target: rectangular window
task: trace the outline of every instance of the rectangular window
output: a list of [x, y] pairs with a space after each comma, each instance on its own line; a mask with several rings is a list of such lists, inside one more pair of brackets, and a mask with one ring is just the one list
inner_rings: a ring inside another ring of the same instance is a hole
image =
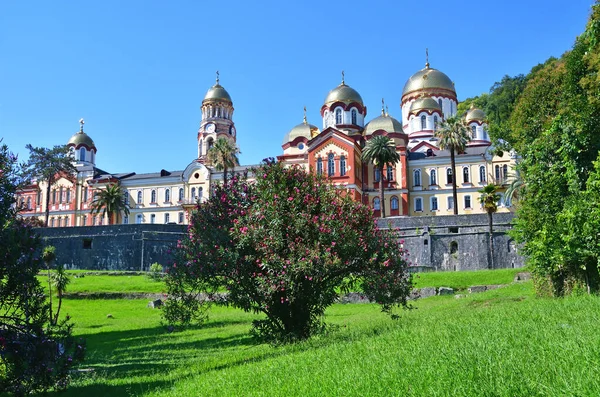
[[138, 214], [136, 217], [136, 223], [138, 224], [142, 224], [143, 222], [143, 216], [142, 214]]
[[447, 200], [448, 210], [450, 210], [454, 208], [454, 202], [453, 197], [448, 197]]
[[129, 219], [128, 215], [124, 215], [123, 220], [123, 224], [127, 224], [129, 223]]
[[179, 212], [178, 217], [178, 223], [181, 224], [184, 222], [184, 214], [183, 212]]
[[82, 226], [86, 226], [87, 222], [87, 217], [85, 214], [82, 218]]
[[156, 223], [155, 222], [156, 215], [155, 214], [151, 214], [150, 219], [150, 223], [152, 224]]
[[164, 223], [167, 224], [169, 223], [170, 219], [170, 214], [168, 213], [167, 212], [164, 216]]
[[88, 190], [87, 188], [83, 188], [83, 201], [87, 202], [88, 200]]
[[472, 196], [468, 195], [464, 197], [464, 204], [466, 209], [470, 209], [471, 207], [471, 197]]
[[449, 233], [459, 233], [459, 228], [457, 227], [449, 227], [448, 230]]
[[83, 241], [83, 249], [92, 249], [92, 239], [88, 238], [84, 238]]
[[381, 178], [381, 175], [379, 167], [375, 167], [374, 174], [374, 180], [375, 182], [379, 182]]
[[422, 198], [416, 198], [415, 201], [415, 211], [417, 212], [421, 212], [423, 211]]
[[53, 189], [52, 192], [52, 204], [55, 204], [56, 202], [56, 193], [57, 195], [56, 189]]
[[437, 211], [438, 209], [438, 201], [437, 197], [431, 197], [431, 210], [433, 211]]

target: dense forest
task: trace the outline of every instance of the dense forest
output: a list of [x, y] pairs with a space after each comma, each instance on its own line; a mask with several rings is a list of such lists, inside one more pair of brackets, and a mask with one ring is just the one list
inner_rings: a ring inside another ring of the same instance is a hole
[[457, 110], [464, 112], [473, 104], [486, 112], [491, 136], [497, 151], [516, 150], [520, 158], [514, 171], [515, 181], [507, 193], [513, 195], [518, 209], [513, 237], [521, 243], [521, 248], [535, 277], [538, 293], [558, 296], [579, 291], [590, 292], [599, 290], [600, 239], [600, 0], [595, 0], [584, 32], [576, 39], [573, 47], [559, 58], [552, 58], [534, 67], [527, 75], [505, 76], [491, 87], [489, 92], [462, 102]]

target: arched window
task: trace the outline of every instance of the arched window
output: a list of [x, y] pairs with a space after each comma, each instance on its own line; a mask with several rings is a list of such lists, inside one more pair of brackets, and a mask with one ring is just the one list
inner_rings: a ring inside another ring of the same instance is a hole
[[63, 202], [63, 187], [60, 187], [59, 190], [59, 194], [58, 198], [60, 204], [61, 203]]
[[501, 166], [497, 165], [495, 167], [495, 173], [496, 183], [499, 184], [501, 177], [500, 171], [500, 167]]
[[356, 109], [352, 109], [351, 113], [351, 117], [352, 123], [353, 125], [357, 125], [357, 111]]
[[55, 204], [56, 202], [56, 189], [53, 189], [52, 192], [52, 203]]
[[79, 151], [79, 160], [81, 161], [85, 161], [85, 157], [86, 149], [83, 147], [81, 147]]
[[482, 183], [486, 182], [486, 178], [485, 165], [484, 167], [483, 165], [479, 167], [479, 179], [480, 183]]
[[38, 190], [37, 193], [36, 200], [36, 204], [39, 205], [41, 204], [42, 195], [41, 191]]
[[65, 217], [65, 227], [68, 227], [69, 225], [69, 218], [67, 217]]
[[26, 205], [27, 210], [31, 210], [32, 209], [31, 204], [31, 197], [28, 197], [27, 200], [27, 207]]
[[473, 139], [477, 138], [476, 137], [476, 127], [477, 126], [473, 125], [471, 126], [472, 138]]
[[196, 188], [192, 188], [191, 191], [191, 198], [195, 200], [196, 198]]
[[201, 139], [199, 142], [198, 148], [199, 156], [202, 155], [203, 146], [203, 142]]
[[335, 111], [335, 116], [336, 124], [342, 124], [342, 110], [341, 108], [337, 108]]
[[323, 165], [322, 158], [319, 157], [317, 160], [317, 174], [320, 175], [323, 173]]
[[340, 159], [340, 175], [342, 176], [346, 175], [346, 160], [345, 156], [342, 155]]
[[374, 178], [375, 182], [379, 182], [381, 178], [381, 175], [379, 167], [374, 167]]
[[430, 205], [431, 211], [437, 211], [438, 209], [438, 201], [437, 197], [433, 196], [430, 199]]
[[413, 185], [416, 187], [421, 186], [421, 173], [420, 169], [418, 169], [414, 171], [413, 176]]
[[143, 196], [142, 191], [138, 191], [137, 196], [137, 202], [138, 204], [142, 204], [143, 202]]
[[125, 205], [129, 206], [129, 194], [127, 190], [126, 189], [123, 193], [123, 201], [125, 204]]
[[434, 129], [437, 129], [438, 125], [438, 116], [436, 116], [438, 115], [434, 116]]
[[55, 225], [55, 218], [51, 218], [50, 225], [52, 227], [56, 226]]
[[399, 201], [397, 197], [395, 196], [391, 198], [391, 209], [394, 210], [398, 210], [399, 208]]
[[156, 190], [152, 190], [151, 193], [151, 203], [156, 203]]
[[170, 189], [166, 188], [168, 189], [165, 189], [165, 202], [169, 202], [170, 200]]
[[451, 168], [447, 168], [447, 184], [452, 184], [453, 182], [453, 173]]
[[85, 187], [82, 189], [84, 189], [83, 196], [84, 196], [83, 199], [86, 203], [88, 201], [89, 189]]
[[430, 185], [437, 185], [437, 173], [435, 169], [431, 169], [430, 172]]
[[179, 201], [183, 201], [184, 197], [184, 190], [183, 188], [179, 188]]
[[204, 188], [200, 187], [198, 189], [198, 198], [201, 199], [202, 199], [203, 193], [203, 189]]
[[71, 191], [72, 190], [68, 189], [66, 191], [66, 201], [68, 204], [71, 200]]
[[335, 173], [335, 165], [334, 154], [332, 153], [331, 152], [328, 156], [328, 176], [332, 177]]
[[441, 98], [438, 98], [438, 102], [440, 109], [443, 109], [442, 100]]
[[392, 181], [393, 179], [393, 167], [390, 165], [388, 165], [387, 168], [387, 173], [386, 177], [388, 181]]
[[214, 141], [211, 137], [209, 140], [208, 138], [207, 145], [207, 149], [209, 150], [213, 147]]
[[470, 181], [469, 168], [467, 167], [463, 167], [463, 183], [469, 183]]
[[421, 130], [425, 130], [426, 128], [426, 116], [424, 115], [422, 115], [420, 119], [421, 121]]
[[503, 183], [507, 183], [506, 182], [508, 175], [508, 167], [505, 163], [505, 165], [503, 165], [503, 174], [502, 179], [503, 177]]
[[458, 243], [456, 241], [452, 241], [450, 245], [450, 253], [453, 254], [458, 253]]
[[373, 206], [374, 210], [380, 210], [380, 199], [377, 197], [376, 196], [373, 200]]
[[423, 205], [422, 198], [418, 197], [416, 198], [415, 199], [415, 212], [422, 212], [423, 210]]

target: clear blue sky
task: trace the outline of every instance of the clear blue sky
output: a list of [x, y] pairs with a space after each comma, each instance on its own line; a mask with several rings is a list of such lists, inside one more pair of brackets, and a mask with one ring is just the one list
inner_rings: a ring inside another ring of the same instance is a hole
[[48, 147], [64, 143], [78, 130], [80, 117], [86, 120], [85, 129], [98, 146], [97, 166], [110, 172], [149, 172], [184, 169], [197, 155], [196, 138], [200, 120], [200, 104], [207, 90], [214, 82], [216, 69], [233, 100], [242, 164], [254, 164], [266, 157], [281, 154], [281, 142], [285, 134], [303, 119], [303, 106], [307, 106], [309, 122], [322, 127], [319, 111], [327, 92], [339, 84], [341, 70], [345, 70], [346, 82], [361, 94], [368, 108], [367, 121], [379, 115], [381, 98], [385, 98], [391, 115], [400, 118], [399, 102], [405, 81], [425, 64], [425, 47], [429, 48], [431, 66], [444, 72], [454, 81], [460, 100], [488, 91], [504, 75], [526, 73], [535, 65], [570, 49], [577, 35], [584, 30], [593, 0], [546, 1], [376, 1], [139, 1], [4, 1], [0, 1], [0, 136], [23, 160], [27, 158], [26, 143]]

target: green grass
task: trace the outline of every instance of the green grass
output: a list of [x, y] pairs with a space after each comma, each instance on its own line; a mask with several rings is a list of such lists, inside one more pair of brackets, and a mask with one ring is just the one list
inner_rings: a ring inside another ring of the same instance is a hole
[[160, 312], [146, 307], [147, 300], [66, 300], [64, 312], [72, 315], [77, 325], [76, 332], [88, 340], [88, 353], [83, 368], [93, 368], [94, 372], [77, 375], [68, 391], [55, 396], [324, 396], [533, 396], [596, 395], [600, 387], [600, 334], [596, 331], [600, 316], [600, 298], [587, 296], [562, 299], [543, 299], [534, 297], [530, 282], [456, 299], [452, 296], [435, 297], [416, 301], [414, 310], [401, 312], [399, 321], [393, 321], [381, 313], [375, 304], [335, 305], [327, 311], [327, 321], [338, 326], [329, 333], [295, 345], [274, 347], [258, 343], [247, 334], [254, 316], [231, 308], [214, 308], [209, 321], [202, 327], [169, 334], [160, 324]]
[[501, 269], [497, 270], [485, 270], [471, 271], [449, 272], [433, 272], [419, 273], [414, 275], [413, 279], [415, 283], [415, 288], [430, 287], [450, 287], [456, 290], [463, 290], [471, 286], [478, 285], [488, 285], [509, 284], [513, 281], [516, 274], [525, 270], [523, 269]]
[[[151, 279], [145, 275], [88, 275], [82, 276], [76, 278], [74, 274], [70, 272], [70, 282], [67, 287], [67, 294], [72, 293], [159, 293], [166, 292], [166, 288], [163, 281], [156, 281]], [[47, 276], [41, 273], [38, 277], [43, 286], [47, 287]]]

